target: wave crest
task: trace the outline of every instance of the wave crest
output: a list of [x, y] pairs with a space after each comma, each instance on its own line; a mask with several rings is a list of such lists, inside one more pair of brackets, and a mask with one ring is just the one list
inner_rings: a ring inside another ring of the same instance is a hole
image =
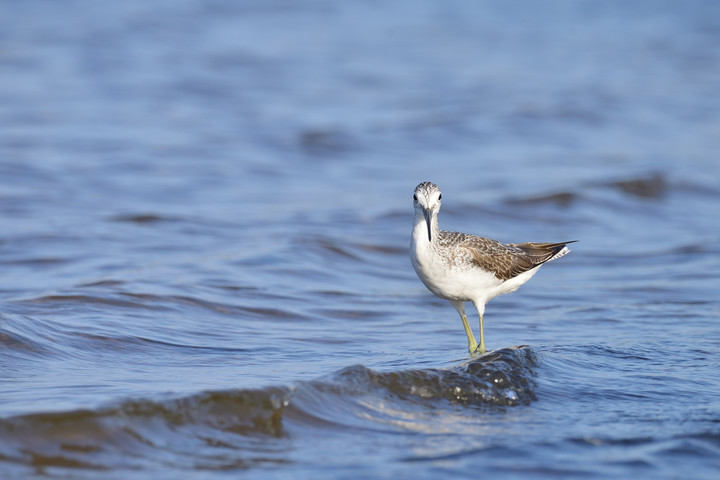
[[140, 468], [163, 458], [174, 464], [192, 462], [188, 467], [198, 467], [198, 462], [217, 467], [216, 462], [283, 462], [283, 447], [271, 440], [288, 437], [288, 431], [302, 432], [295, 427], [312, 425], [321, 428], [351, 426], [365, 428], [413, 428], [408, 419], [420, 418], [424, 410], [435, 409], [439, 401], [468, 406], [504, 407], [530, 403], [533, 399], [535, 355], [528, 347], [515, 347], [496, 351], [448, 368], [380, 372], [361, 366], [348, 367], [326, 377], [288, 387], [203, 392], [185, 397], [162, 400], [133, 399], [99, 409], [22, 415], [0, 420], [0, 461], [40, 469], [51, 467], [79, 469]]

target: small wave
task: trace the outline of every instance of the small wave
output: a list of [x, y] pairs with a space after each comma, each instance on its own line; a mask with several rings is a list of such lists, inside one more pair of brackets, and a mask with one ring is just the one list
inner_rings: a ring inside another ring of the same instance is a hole
[[42, 358], [62, 354], [64, 349], [55, 339], [67, 333], [52, 322], [40, 320], [26, 315], [6, 314], [0, 314], [0, 365], [9, 358], [21, 356], [25, 358]]
[[[127, 292], [110, 292], [90, 295], [85, 293], [71, 294], [55, 294], [19, 300], [15, 302], [24, 306], [40, 306], [44, 309], [76, 308], [97, 306], [150, 311], [173, 310], [183, 310], [189, 308], [195, 308], [222, 314], [236, 314], [266, 318], [304, 318], [300, 314], [288, 309], [280, 309], [209, 301], [192, 296], [174, 295], [161, 295]], [[115, 287], [115, 283], [93, 283], [91, 286], [104, 285]]]
[[142, 214], [137, 214], [117, 215], [108, 218], [108, 221], [141, 224], [148, 224], [172, 221], [177, 221], [176, 218], [150, 213], [144, 213]]
[[[511, 206], [535, 206], [550, 205], [564, 208], [574, 206], [580, 202], [589, 200], [594, 196], [598, 195], [598, 190], [605, 191], [609, 188], [630, 196], [649, 200], [665, 198], [673, 190], [682, 188], [682, 186], [670, 183], [665, 176], [659, 173], [648, 173], [648, 174], [613, 180], [606, 180], [598, 182], [592, 182], [567, 191], [558, 191], [546, 193], [530, 194], [523, 196], [507, 198], [506, 203]], [[701, 185], [692, 185], [685, 188], [694, 192], [701, 189]]]
[[534, 400], [532, 367], [535, 363], [534, 355], [528, 347], [514, 347], [495, 351], [478, 358], [467, 361], [449, 369], [425, 369], [388, 372], [377, 372], [361, 366], [349, 368], [338, 373], [340, 378], [347, 378], [356, 386], [359, 381], [363, 392], [368, 385], [372, 388], [381, 388], [405, 401], [422, 402], [429, 400], [444, 400], [464, 405], [488, 405], [509, 406], [529, 403]]
[[36, 266], [44, 266], [68, 263], [73, 260], [69, 258], [55, 257], [46, 256], [48, 257], [35, 257], [27, 258], [9, 259], [5, 259], [0, 263], [4, 265]]
[[28, 322], [16, 321], [12, 318], [15, 316], [0, 315], [0, 348], [2, 348], [4, 356], [16, 353], [47, 355], [51, 350], [47, 345], [47, 342], [43, 342], [36, 332], [24, 328], [24, 324]]
[[332, 238], [324, 237], [314, 237], [310, 238], [304, 238], [300, 240], [300, 243], [315, 251], [323, 257], [340, 257], [355, 261], [361, 261], [361, 257], [351, 251], [344, 243]]
[[295, 436], [308, 424], [344, 429], [349, 423], [369, 428], [410, 428], [406, 419], [419, 409], [437, 410], [444, 403], [463, 406], [504, 407], [530, 403], [533, 399], [535, 355], [527, 346], [499, 350], [448, 368], [380, 372], [361, 366], [348, 367], [326, 377], [288, 387], [204, 392], [186, 397], [162, 400], [129, 400], [116, 405], [90, 410], [22, 415], [0, 420], [0, 461], [40, 469], [54, 467], [77, 469], [141, 468], [159, 457], [176, 465], [191, 461], [193, 467], [218, 461], [219, 456], [231, 464], [282, 461], [283, 446], [272, 440], [286, 438], [291, 430]]
[[711, 471], [717, 468], [717, 459], [720, 452], [720, 434], [714, 431], [702, 431], [694, 433], [682, 433], [659, 438], [652, 436], [624, 437], [620, 438], [586, 437], [568, 439], [573, 444], [581, 447], [592, 448], [605, 447], [614, 448], [623, 453], [616, 458], [616, 462], [646, 465], [654, 468], [658, 471], [663, 471], [666, 466], [670, 467], [691, 461], [698, 471], [703, 471], [705, 466]]
[[135, 302], [112, 297], [105, 297], [94, 295], [74, 294], [57, 294], [55, 295], [49, 295], [23, 300], [21, 303], [45, 305], [49, 307], [57, 307], [65, 305], [105, 305], [128, 308], [147, 309], [152, 309], [152, 307], [145, 303]]
[[612, 182], [608, 185], [618, 189], [622, 192], [634, 196], [646, 198], [661, 198], [665, 196], [669, 189], [669, 185], [663, 175], [656, 173], [647, 176]]
[[563, 192], [558, 192], [533, 196], [514, 198], [508, 199], [508, 204], [513, 205], [538, 205], [549, 204], [561, 207], [568, 207], [575, 203], [580, 197], [580, 195], [573, 192], [565, 191]]
[[326, 129], [312, 129], [298, 133], [298, 145], [307, 153], [314, 156], [334, 156], [351, 151], [357, 147], [352, 137], [345, 131]]
[[147, 459], [159, 454], [166, 456], [165, 449], [172, 443], [171, 449], [179, 456], [194, 454], [196, 449], [200, 450], [214, 437], [218, 443], [226, 433], [243, 436], [282, 436], [281, 420], [289, 389], [270, 388], [262, 390], [242, 390], [218, 392], [207, 392], [183, 398], [164, 401], [138, 400], [127, 401], [117, 406], [91, 410], [26, 415], [0, 420], [0, 459], [11, 463], [28, 465], [36, 469], [59, 467], [90, 469], [106, 469], [122, 467], [137, 467], [143, 458]]

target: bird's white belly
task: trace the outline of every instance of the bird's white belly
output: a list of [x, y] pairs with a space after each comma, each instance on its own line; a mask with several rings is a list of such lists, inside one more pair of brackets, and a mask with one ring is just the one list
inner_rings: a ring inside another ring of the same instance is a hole
[[470, 301], [481, 297], [485, 297], [487, 292], [493, 291], [502, 283], [493, 275], [477, 269], [465, 271], [449, 271], [429, 276], [421, 275], [420, 277], [423, 282], [431, 292], [440, 297], [450, 300]]
[[414, 244], [411, 248], [411, 258], [413, 266], [418, 276], [426, 287], [434, 294], [443, 299], [461, 301], [478, 301], [484, 303], [499, 295], [510, 293], [529, 280], [536, 272], [539, 267], [534, 268], [506, 281], [499, 279], [491, 272], [485, 270], [474, 264], [462, 263], [458, 265], [448, 262], [446, 258], [433, 252], [429, 249]]
[[475, 266], [459, 267], [439, 260], [437, 256], [430, 255], [414, 254], [412, 258], [412, 264], [418, 276], [424, 284], [433, 294], [448, 300], [468, 301], [484, 297], [486, 292], [496, 289], [502, 282], [493, 274]]

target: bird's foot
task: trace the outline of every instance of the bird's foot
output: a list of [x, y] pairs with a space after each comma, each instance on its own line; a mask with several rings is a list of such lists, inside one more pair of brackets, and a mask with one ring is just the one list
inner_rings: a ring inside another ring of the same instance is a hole
[[479, 344], [481, 345], [477, 345], [474, 349], [472, 347], [470, 350], [470, 355], [473, 356], [477, 356], [482, 355], [486, 353], [486, 348], [484, 344]]

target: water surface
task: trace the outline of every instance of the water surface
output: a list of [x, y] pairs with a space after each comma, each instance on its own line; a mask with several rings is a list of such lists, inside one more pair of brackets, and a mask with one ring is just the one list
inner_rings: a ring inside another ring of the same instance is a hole
[[[0, 18], [0, 416], [0, 471], [9, 478], [156, 478], [159, 472], [179, 478], [450, 478], [482, 475], [526, 479], [568, 477], [715, 478], [720, 467], [720, 301], [720, 181], [720, 101], [720, 12], [715, 2], [550, 2], [353, 2], [124, 2], [114, 5], [77, 0], [68, 2], [3, 2]], [[408, 258], [413, 188], [428, 179], [443, 189], [442, 227], [512, 242], [579, 240], [571, 254], [545, 267], [516, 293], [492, 300], [484, 316], [489, 355], [468, 359], [461, 324], [450, 304], [431, 295], [416, 278]]]

